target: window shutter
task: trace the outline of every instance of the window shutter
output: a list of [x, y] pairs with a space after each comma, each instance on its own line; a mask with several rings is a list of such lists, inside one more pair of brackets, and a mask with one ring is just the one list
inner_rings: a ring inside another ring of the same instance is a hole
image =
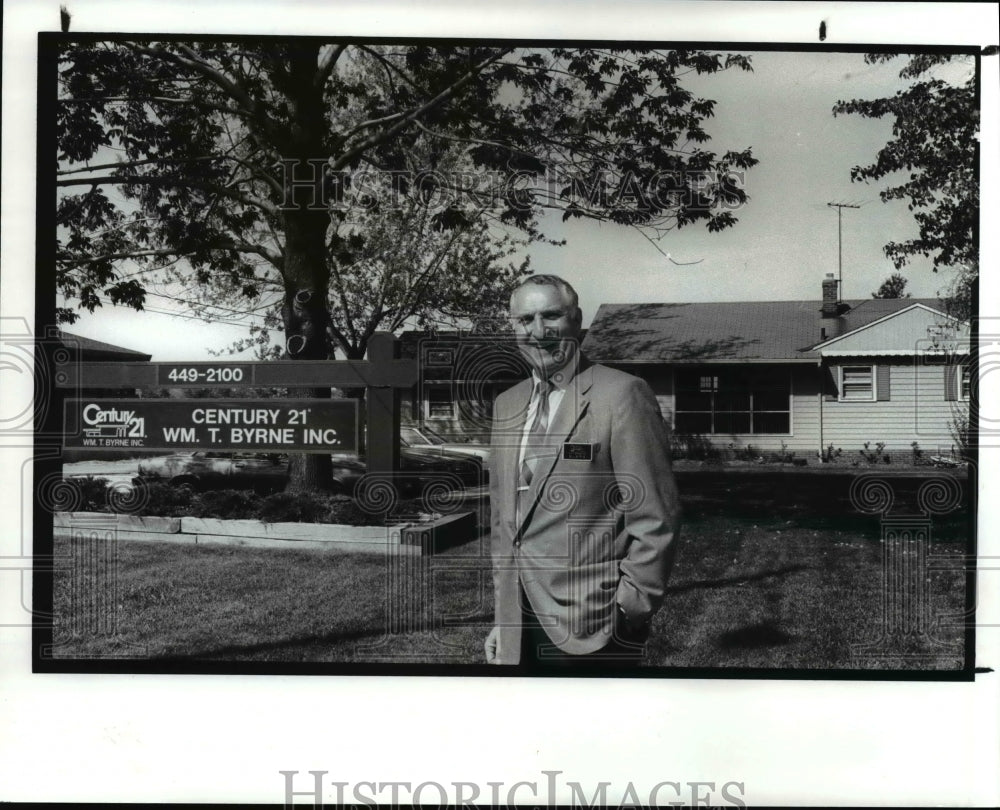
[[944, 379], [945, 401], [957, 401], [957, 388], [956, 384], [957, 378], [956, 366], [951, 364], [947, 364], [943, 367]]
[[886, 365], [878, 365], [876, 368], [876, 401], [890, 401], [890, 366]]

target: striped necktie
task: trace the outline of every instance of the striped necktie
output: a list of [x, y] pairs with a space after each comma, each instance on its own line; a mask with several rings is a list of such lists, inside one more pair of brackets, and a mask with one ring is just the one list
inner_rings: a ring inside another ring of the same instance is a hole
[[520, 485], [523, 490], [529, 487], [537, 468], [540, 457], [544, 455], [543, 451], [549, 420], [549, 395], [552, 389], [552, 383], [548, 380], [536, 382], [535, 391], [537, 402], [535, 417], [527, 437], [522, 464], [520, 470]]

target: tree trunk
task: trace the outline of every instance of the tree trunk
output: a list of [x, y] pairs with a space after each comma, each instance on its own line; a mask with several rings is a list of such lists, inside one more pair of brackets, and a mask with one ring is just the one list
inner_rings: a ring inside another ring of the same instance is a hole
[[[307, 250], [295, 251], [289, 248], [286, 252], [286, 289], [283, 309], [286, 341], [286, 358], [301, 360], [329, 360], [330, 354], [326, 330], [329, 315], [326, 303], [326, 286], [320, 277], [326, 273], [325, 262], [318, 271]], [[329, 490], [332, 486], [332, 464], [329, 454], [294, 455], [290, 460], [290, 475], [288, 489], [297, 491], [308, 490]], [[293, 397], [327, 399], [331, 398], [331, 388], [291, 388], [288, 393]], [[286, 213], [286, 222], [295, 218]], [[326, 226], [319, 234], [321, 243]]]
[[[321, 92], [313, 83], [318, 53], [317, 47], [293, 48], [289, 56], [287, 89], [292, 117], [284, 166], [282, 211], [285, 241], [284, 279], [285, 291], [282, 311], [285, 329], [285, 357], [298, 360], [329, 360], [331, 355], [327, 328], [330, 318], [327, 301], [329, 281], [326, 240], [329, 218], [323, 193], [322, 161], [326, 159], [323, 149], [326, 124]], [[288, 489], [294, 491], [329, 491], [332, 487], [332, 466], [330, 454], [292, 455]], [[330, 388], [289, 389], [294, 397], [331, 398]]]

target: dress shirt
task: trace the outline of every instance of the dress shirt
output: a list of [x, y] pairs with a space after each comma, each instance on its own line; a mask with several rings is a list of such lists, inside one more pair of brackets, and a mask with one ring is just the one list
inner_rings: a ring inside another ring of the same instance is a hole
[[[569, 386], [576, 375], [579, 361], [579, 354], [575, 353], [571, 362], [565, 367], [556, 373], [550, 380], [552, 387], [548, 395], [548, 402], [549, 408], [547, 430], [551, 428], [557, 412]], [[540, 399], [537, 393], [541, 379], [534, 369], [532, 375], [533, 385], [531, 398], [522, 434], [518, 459], [518, 470], [523, 462], [528, 442], [528, 437], [540, 404]]]

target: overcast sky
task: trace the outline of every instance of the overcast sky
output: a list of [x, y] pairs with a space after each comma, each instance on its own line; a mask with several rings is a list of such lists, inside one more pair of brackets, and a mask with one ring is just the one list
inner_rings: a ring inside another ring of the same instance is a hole
[[[883, 204], [877, 195], [882, 185], [851, 183], [851, 167], [870, 162], [891, 134], [891, 122], [831, 115], [837, 100], [890, 95], [906, 85], [897, 75], [906, 58], [901, 56], [887, 64], [867, 65], [861, 53], [837, 53], [752, 51], [754, 73], [739, 71], [685, 79], [686, 86], [698, 94], [717, 101], [716, 114], [705, 127], [714, 140], [706, 147], [718, 152], [751, 147], [760, 164], [746, 173], [745, 188], [750, 197], [735, 227], [714, 235], [699, 224], [666, 234], [658, 247], [681, 265], [673, 263], [638, 233], [615, 225], [576, 220], [563, 224], [557, 215], [547, 218], [546, 235], [567, 240], [565, 247], [534, 245], [530, 252], [535, 271], [560, 273], [578, 288], [587, 326], [601, 303], [819, 299], [821, 278], [838, 269], [837, 213], [828, 203], [852, 203], [862, 207], [843, 210], [843, 279], [846, 298], [867, 298], [894, 269], [883, 253], [884, 243], [916, 236], [916, 225], [903, 200]], [[107, 306], [66, 328], [73, 333], [151, 353], [154, 360], [208, 359], [207, 348], [221, 349], [245, 334], [245, 327], [162, 314], [154, 310], [183, 310], [177, 303], [151, 296], [143, 313]], [[930, 260], [913, 260], [903, 271], [913, 297], [933, 297], [948, 285], [948, 275], [932, 272]], [[957, 67], [956, 77], [972, 70], [971, 60]]]

